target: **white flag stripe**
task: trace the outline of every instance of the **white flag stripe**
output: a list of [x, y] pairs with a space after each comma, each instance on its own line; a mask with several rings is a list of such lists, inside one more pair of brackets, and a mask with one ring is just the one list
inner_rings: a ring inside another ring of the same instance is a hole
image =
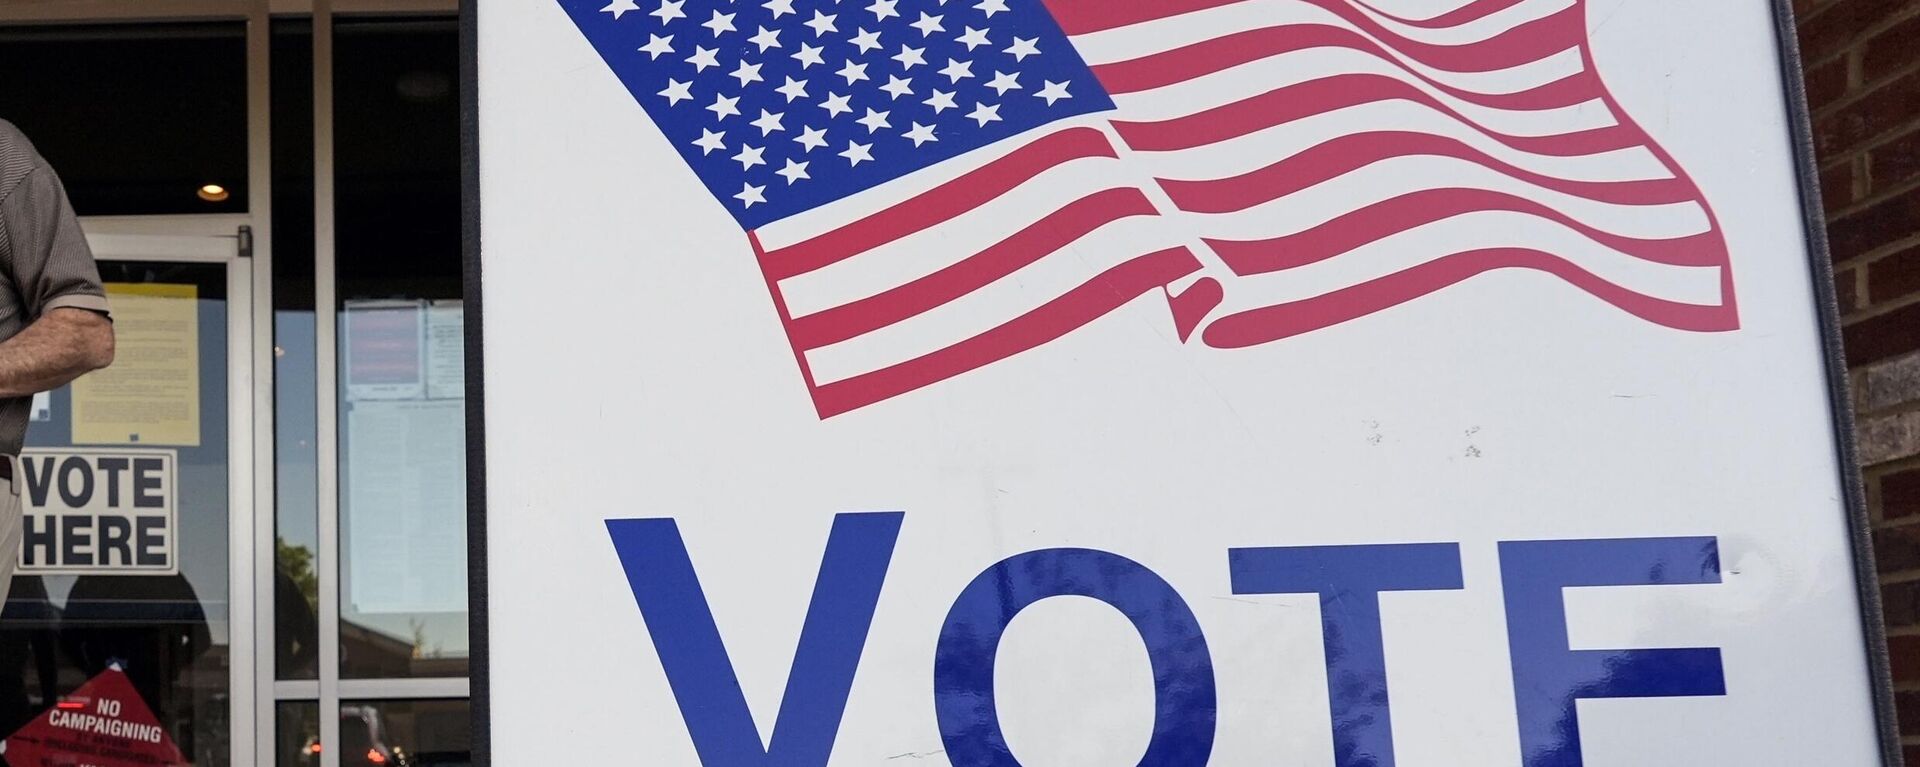
[[1585, 65], [1576, 48], [1510, 68], [1480, 72], [1457, 72], [1433, 67], [1398, 53], [1392, 46], [1325, 10], [1296, 0], [1249, 0], [1129, 26], [1072, 37], [1073, 43], [1087, 61], [1095, 65], [1127, 61], [1247, 31], [1297, 24], [1315, 24], [1345, 29], [1374, 42], [1407, 67], [1446, 85], [1483, 94], [1505, 94], [1529, 90], [1584, 71]]
[[1040, 220], [1066, 204], [1098, 192], [1129, 184], [1119, 183], [1119, 163], [1109, 158], [1085, 158], [1054, 167], [1007, 193], [952, 220], [810, 272], [782, 280], [779, 285], [791, 313], [796, 318], [871, 296], [931, 274], [992, 246]]
[[[1555, 191], [1507, 176], [1478, 164], [1454, 158], [1427, 156], [1403, 156], [1378, 162], [1314, 186], [1238, 212], [1198, 216], [1194, 221], [1200, 234], [1214, 239], [1256, 240], [1295, 233], [1372, 204], [1427, 189], [1475, 189], [1503, 192], [1544, 204], [1580, 222], [1609, 233], [1649, 240], [1675, 239], [1709, 231], [1712, 225], [1700, 206], [1690, 201], [1657, 205], [1629, 205], [1600, 202]], [[1216, 178], [1201, 169], [1192, 169], [1203, 178]]]
[[1428, 106], [1412, 102], [1395, 100], [1362, 104], [1293, 121], [1230, 140], [1172, 152], [1141, 152], [1144, 163], [1162, 174], [1194, 174], [1184, 168], [1201, 168], [1219, 178], [1250, 172], [1329, 141], [1354, 134], [1383, 131], [1409, 132], [1450, 137], [1519, 168], [1554, 178], [1594, 182], [1670, 179], [1672, 174], [1660, 160], [1644, 147], [1631, 147], [1588, 155], [1560, 156], [1538, 154], [1515, 149]]
[[1043, 258], [1002, 279], [937, 308], [857, 337], [805, 353], [817, 384], [824, 384], [905, 362], [988, 331], [1064, 295], [1108, 269], [1145, 254], [1179, 245], [1174, 231], [1155, 218], [1132, 218], [1116, 221], [1077, 240], [1071, 247]]
[[[772, 251], [808, 240], [869, 216], [875, 212], [875, 200], [907, 200], [929, 191], [1022, 149], [1037, 139], [1077, 127], [1101, 128], [1113, 117], [1112, 113], [1096, 113], [1058, 121], [881, 184], [866, 192], [837, 200], [796, 216], [768, 223], [756, 230], [763, 249]], [[823, 177], [835, 167], [843, 167], [847, 161], [833, 153], [845, 148], [847, 140], [860, 140], [859, 136], [830, 136], [831, 145], [808, 154], [819, 174]]]
[[1437, 45], [1457, 45], [1487, 40], [1527, 23], [1551, 16], [1573, 6], [1576, 0], [1522, 0], [1524, 1], [1481, 18], [1450, 27], [1432, 28], [1409, 25], [1378, 12], [1363, 2], [1351, 3], [1359, 11], [1385, 28], [1410, 40]]
[[1503, 109], [1470, 103], [1424, 82], [1366, 52], [1342, 48], [1316, 48], [1270, 57], [1157, 89], [1115, 97], [1122, 120], [1155, 121], [1189, 115], [1290, 86], [1343, 75], [1368, 74], [1389, 77], [1408, 84], [1490, 130], [1514, 136], [1549, 136], [1617, 125], [1609, 107], [1598, 99], [1563, 107], [1534, 110]]
[[1405, 230], [1326, 261], [1236, 280], [1234, 292], [1229, 290], [1227, 312], [1291, 302], [1316, 297], [1458, 253], [1490, 248], [1532, 248], [1561, 257], [1609, 282], [1644, 295], [1696, 305], [1711, 306], [1722, 302], [1720, 266], [1689, 267], [1660, 264], [1614, 250], [1558, 223], [1533, 216], [1505, 211], [1477, 211]]

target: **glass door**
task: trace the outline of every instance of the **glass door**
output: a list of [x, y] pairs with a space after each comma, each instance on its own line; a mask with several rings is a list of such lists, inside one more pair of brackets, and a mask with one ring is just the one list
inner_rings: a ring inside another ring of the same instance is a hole
[[251, 764], [253, 749], [254, 624], [252, 458], [251, 261], [241, 257], [242, 236], [90, 235], [114, 313], [118, 352], [114, 365], [37, 398], [22, 460], [21, 485], [28, 521], [18, 574], [0, 632], [0, 738], [60, 720], [60, 710], [87, 711], [109, 700], [116, 716], [134, 726], [158, 727], [157, 736], [131, 738], [129, 744], [62, 745], [59, 739], [42, 740], [38, 747], [87, 765], [87, 748], [128, 747], [161, 763], [222, 766]]

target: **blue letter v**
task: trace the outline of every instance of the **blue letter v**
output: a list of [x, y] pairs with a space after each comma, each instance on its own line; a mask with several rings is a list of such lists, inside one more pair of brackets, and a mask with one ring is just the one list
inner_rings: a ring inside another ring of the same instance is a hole
[[833, 525], [769, 746], [765, 749], [677, 526], [672, 519], [608, 520], [607, 526], [695, 746], [705, 767], [826, 767], [902, 521], [903, 513], [838, 514]]

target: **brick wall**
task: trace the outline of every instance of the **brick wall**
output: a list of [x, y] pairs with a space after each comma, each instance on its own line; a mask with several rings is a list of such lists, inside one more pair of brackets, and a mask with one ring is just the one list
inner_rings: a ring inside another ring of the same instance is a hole
[[1859, 431], [1858, 441], [1874, 526], [1903, 738], [1909, 763], [1920, 765], [1920, 0], [1795, 0], [1810, 104]]

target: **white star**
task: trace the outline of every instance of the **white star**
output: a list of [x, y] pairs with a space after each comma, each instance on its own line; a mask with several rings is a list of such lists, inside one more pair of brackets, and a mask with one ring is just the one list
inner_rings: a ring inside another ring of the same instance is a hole
[[650, 39], [647, 45], [639, 48], [638, 51], [648, 53], [651, 60], [657, 60], [661, 55], [674, 52], [671, 43], [673, 35], [663, 36], [649, 34]]
[[836, 94], [828, 93], [821, 106], [827, 110], [831, 116], [836, 117], [840, 114], [852, 111], [849, 105], [850, 97]]
[[987, 87], [995, 89], [998, 95], [1004, 96], [1007, 91], [1021, 89], [1023, 87], [1018, 83], [1017, 74], [996, 71], [994, 78], [984, 85]]
[[1005, 50], [1006, 54], [1013, 55], [1017, 61], [1023, 61], [1027, 56], [1040, 54], [1037, 45], [1038, 38], [1026, 39], [1015, 37], [1014, 44]]
[[966, 116], [977, 121], [979, 126], [983, 127], [990, 122], [998, 121], [1002, 119], [998, 114], [999, 105], [988, 105], [977, 102], [976, 108]]
[[764, 148], [743, 145], [741, 150], [730, 159], [742, 164], [742, 170], [745, 171], [756, 165], [766, 164], [763, 158]]
[[801, 134], [795, 137], [795, 141], [803, 146], [802, 153], [809, 152], [813, 149], [826, 146], [826, 130], [808, 127], [802, 129]]
[[912, 94], [911, 87], [911, 79], [890, 75], [888, 83], [879, 89], [888, 93], [895, 99]]
[[726, 32], [737, 31], [732, 22], [737, 14], [722, 14], [715, 9], [710, 20], [700, 25], [710, 29], [716, 38]]
[[890, 16], [895, 17], [899, 17], [896, 7], [898, 0], [874, 0], [866, 9], [875, 15], [877, 21], [882, 21]]
[[934, 126], [914, 122], [911, 129], [902, 135], [913, 141], [916, 148], [924, 143], [938, 141], [934, 133]]
[[817, 38], [829, 32], [838, 32], [835, 22], [837, 15], [825, 14], [816, 9], [813, 19], [803, 24], [806, 26], [812, 28]]
[[1064, 99], [1071, 99], [1071, 94], [1067, 91], [1068, 82], [1062, 82], [1044, 81], [1044, 87], [1034, 95], [1038, 98], [1046, 99], [1048, 106], [1052, 106], [1055, 102]]
[[929, 36], [935, 32], [945, 31], [942, 21], [943, 16], [937, 15], [931, 15], [921, 12], [919, 20], [909, 25], [921, 31], [924, 37]]
[[692, 143], [696, 146], [702, 147], [704, 155], [710, 154], [714, 151], [725, 150], [724, 133], [706, 129], [702, 129], [703, 136]]
[[729, 74], [739, 80], [743, 88], [752, 82], [762, 81], [764, 77], [760, 76], [761, 64], [751, 64], [743, 59], [734, 71]]
[[764, 53], [767, 49], [781, 47], [779, 40], [779, 30], [769, 30], [764, 27], [759, 27], [757, 33], [748, 40], [758, 46], [760, 52]]
[[850, 167], [855, 166], [864, 161], [872, 161], [871, 148], [873, 144], [862, 144], [855, 142], [850, 142], [847, 149], [837, 154], [842, 157], [847, 158], [850, 162]]
[[888, 121], [889, 111], [878, 111], [868, 108], [864, 117], [855, 121], [868, 128], [870, 134], [876, 132], [882, 128], [891, 127]]
[[784, 95], [789, 103], [799, 98], [807, 96], [806, 88], [807, 80], [796, 80], [790, 77], [785, 77], [785, 84], [774, 90]]
[[803, 70], [814, 65], [819, 65], [824, 63], [822, 55], [823, 47], [802, 43], [800, 49], [793, 54], [793, 58], [800, 62]]
[[990, 44], [988, 37], [988, 31], [984, 29], [977, 29], [967, 26], [963, 35], [957, 36], [956, 41], [967, 46], [970, 51], [980, 46]]
[[612, 0], [607, 6], [601, 9], [601, 12], [612, 13], [615, 20], [620, 19], [627, 11], [638, 11], [639, 9], [634, 0]]
[[860, 48], [862, 54], [881, 47], [879, 43], [880, 32], [862, 29], [859, 33], [853, 36], [850, 42]]
[[796, 13], [793, 7], [793, 0], [770, 0], [763, 6], [771, 11], [775, 20], [786, 14]]
[[996, 13], [1010, 11], [1005, 0], [982, 0], [973, 7], [984, 12], [989, 19]]
[[939, 71], [939, 73], [948, 76], [951, 82], [956, 83], [961, 79], [973, 77], [970, 69], [972, 61], [964, 62], [950, 58], [948, 65]]
[[687, 17], [682, 9], [685, 4], [686, 0], [663, 0], [661, 7], [649, 14], [659, 18], [662, 24], [667, 24], [676, 19]]
[[765, 189], [764, 185], [757, 186], [749, 184], [743, 184], [743, 190], [732, 197], [743, 202], [743, 208], [750, 208], [757, 203], [765, 203], [764, 193]]
[[700, 72], [709, 67], [718, 65], [717, 55], [718, 49], [708, 49], [696, 45], [696, 53], [688, 58], [687, 62], [696, 66], [696, 71]]
[[740, 114], [737, 107], [739, 97], [730, 98], [717, 95], [714, 103], [705, 108], [716, 113], [716, 119], [723, 120], [728, 116]]
[[785, 161], [785, 167], [775, 173], [785, 178], [790, 186], [800, 179], [810, 179], [807, 169], [809, 162], [797, 162], [790, 158]]
[[855, 63], [849, 59], [837, 73], [845, 79], [849, 86], [855, 82], [869, 79], [866, 70], [867, 65], [863, 63]]
[[935, 113], [939, 114], [950, 108], [957, 108], [954, 92], [948, 92], [935, 89], [932, 96], [923, 102], [934, 109]]
[[922, 65], [926, 63], [924, 57], [925, 48], [913, 48], [902, 44], [901, 53], [889, 58], [900, 63], [905, 70], [910, 70], [917, 65]]
[[682, 82], [670, 78], [667, 87], [657, 94], [669, 100], [670, 105], [676, 105], [681, 101], [691, 99], [691, 82]]
[[772, 113], [767, 110], [762, 109], [759, 117], [749, 123], [762, 131], [763, 137], [775, 131], [784, 130], [784, 126], [781, 123], [784, 113]]

